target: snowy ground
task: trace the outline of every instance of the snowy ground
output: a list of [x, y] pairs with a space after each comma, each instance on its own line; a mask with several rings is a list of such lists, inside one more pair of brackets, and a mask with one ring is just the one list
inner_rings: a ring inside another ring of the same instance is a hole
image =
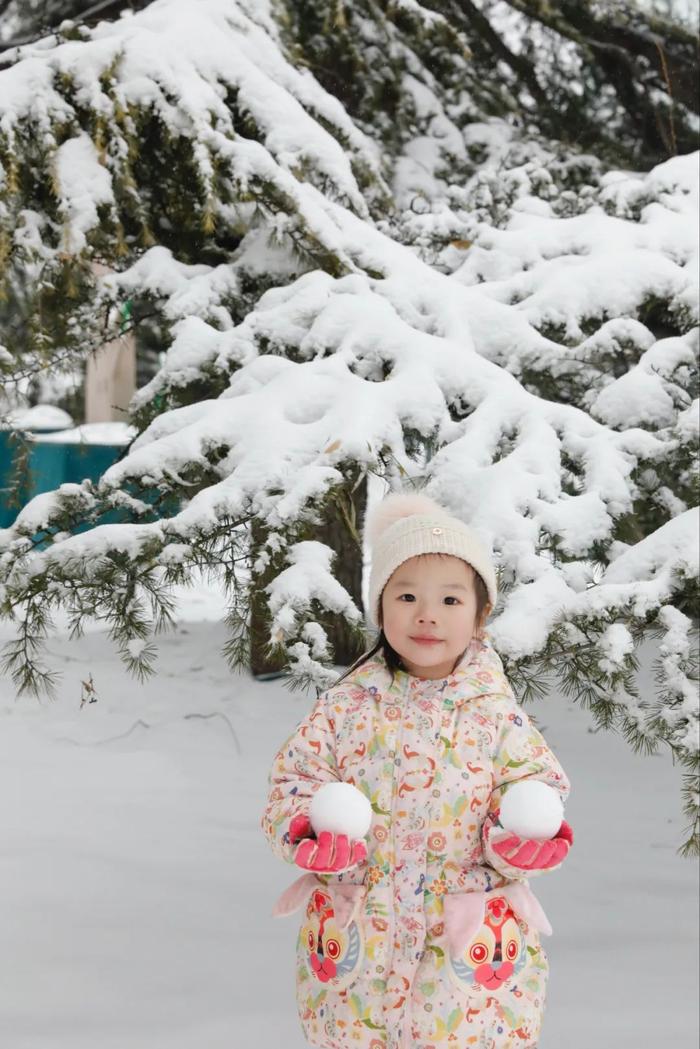
[[[74, 644], [61, 637], [51, 642], [52, 663], [64, 673], [59, 699], [51, 705], [16, 699], [8, 681], [0, 681], [0, 1044], [5, 1049], [302, 1049], [293, 996], [294, 918], [277, 921], [268, 916], [275, 897], [296, 875], [270, 855], [259, 828], [269, 765], [276, 748], [309, 707], [309, 697], [287, 693], [279, 682], [261, 683], [230, 675], [220, 654], [224, 630], [204, 617], [217, 613], [217, 602], [204, 588], [186, 598], [178, 631], [162, 639], [159, 677], [142, 686], [127, 676], [103, 634], [95, 631]], [[577, 832], [577, 845], [565, 868], [536, 885], [556, 933], [547, 945], [552, 968], [549, 1003], [541, 1049], [695, 1049], [698, 1041], [698, 864], [674, 855], [681, 833], [678, 772], [665, 757], [636, 758], [621, 739], [592, 732], [589, 715], [555, 695], [532, 710], [571, 777], [574, 791], [566, 814]], [[80, 710], [81, 679], [92, 672], [99, 701]]]

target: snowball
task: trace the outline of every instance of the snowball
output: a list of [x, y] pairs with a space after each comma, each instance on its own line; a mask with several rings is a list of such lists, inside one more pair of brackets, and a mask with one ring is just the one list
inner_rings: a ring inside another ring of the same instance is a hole
[[553, 838], [561, 826], [563, 815], [563, 805], [558, 792], [548, 785], [539, 781], [528, 780], [516, 783], [507, 790], [501, 803], [500, 814], [500, 822], [504, 828], [517, 834], [521, 837], [544, 840]]
[[317, 836], [323, 831], [329, 831], [335, 834], [346, 834], [351, 840], [365, 837], [371, 824], [372, 812], [370, 803], [366, 796], [351, 784], [343, 782], [325, 784], [315, 794], [310, 806], [309, 818], [313, 829]]

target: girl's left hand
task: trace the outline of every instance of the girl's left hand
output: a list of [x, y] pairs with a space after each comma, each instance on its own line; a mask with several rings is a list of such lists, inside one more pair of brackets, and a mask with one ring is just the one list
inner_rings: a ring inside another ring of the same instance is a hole
[[336, 873], [343, 872], [365, 862], [367, 858], [367, 847], [364, 840], [350, 840], [347, 835], [340, 834], [336, 835], [328, 831], [322, 831], [316, 839], [307, 815], [299, 814], [292, 819], [289, 829], [290, 843], [295, 846], [293, 860], [295, 864], [305, 870], [321, 873]]
[[510, 865], [525, 870], [545, 870], [559, 865], [565, 859], [574, 840], [572, 827], [565, 820], [554, 838], [544, 841], [532, 839], [524, 839], [511, 832], [506, 832], [506, 836], [497, 841], [491, 840], [491, 846], [496, 853]]

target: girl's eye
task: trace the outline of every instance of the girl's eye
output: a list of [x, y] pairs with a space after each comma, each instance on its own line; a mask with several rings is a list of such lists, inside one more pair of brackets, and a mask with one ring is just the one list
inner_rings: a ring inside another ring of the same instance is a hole
[[407, 593], [400, 595], [399, 600], [403, 600], [405, 598], [411, 601], [415, 599], [413, 594]]
[[455, 604], [459, 604], [459, 600], [458, 599], [454, 597], [449, 596], [445, 598], [446, 603], [447, 602], [453, 603]]

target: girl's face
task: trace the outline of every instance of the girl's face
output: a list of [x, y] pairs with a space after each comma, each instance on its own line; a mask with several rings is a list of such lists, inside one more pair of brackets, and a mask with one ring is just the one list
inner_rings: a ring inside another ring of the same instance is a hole
[[466, 562], [454, 556], [429, 554], [408, 559], [395, 570], [384, 589], [381, 602], [383, 631], [390, 645], [400, 656], [409, 673], [422, 678], [439, 678], [451, 673], [456, 663], [468, 646], [478, 627], [474, 571]]

